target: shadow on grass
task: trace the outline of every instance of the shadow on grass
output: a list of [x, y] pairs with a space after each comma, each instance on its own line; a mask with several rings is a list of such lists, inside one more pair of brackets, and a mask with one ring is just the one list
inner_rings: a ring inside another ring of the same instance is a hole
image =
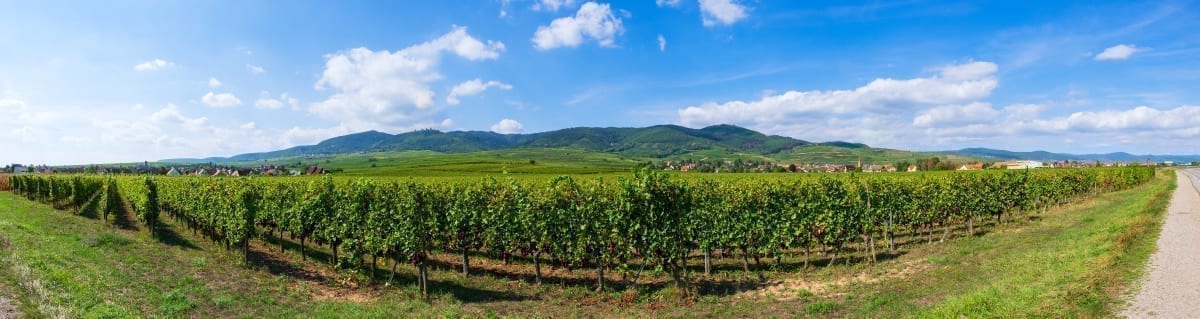
[[[278, 237], [277, 234], [267, 233], [263, 233], [259, 238], [271, 249], [278, 249], [282, 246], [284, 251], [293, 253], [298, 255], [301, 249], [301, 246], [298, 241]], [[319, 245], [312, 242], [311, 239], [306, 239], [304, 247], [304, 255], [302, 260], [308, 261], [319, 262], [329, 264], [332, 258], [332, 254], [324, 249]]]
[[270, 273], [274, 275], [284, 275], [301, 280], [312, 282], [323, 283], [327, 281], [327, 277], [319, 273], [307, 270], [302, 267], [298, 267], [288, 260], [273, 254], [261, 251], [257, 249], [249, 249], [246, 256], [248, 265], [252, 267], [263, 268]]
[[120, 208], [118, 212], [112, 214], [113, 221], [113, 225], [120, 229], [134, 231], [138, 231], [138, 226], [132, 209], [122, 200], [117, 204]]
[[179, 233], [175, 231], [173, 226], [160, 220], [156, 224], [154, 237], [161, 243], [186, 249], [194, 249], [199, 250], [200, 248], [191, 241], [184, 237]]
[[78, 213], [78, 215], [86, 218], [93, 219], [100, 219], [100, 211], [99, 205], [101, 192], [97, 192], [92, 195], [90, 199], [83, 204]]

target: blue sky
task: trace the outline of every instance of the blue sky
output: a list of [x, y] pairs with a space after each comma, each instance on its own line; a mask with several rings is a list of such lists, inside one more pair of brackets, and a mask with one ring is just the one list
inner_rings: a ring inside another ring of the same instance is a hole
[[908, 150], [941, 150], [976, 147], [1085, 153], [1121, 151], [1162, 154], [1200, 154], [1200, 20], [1200, 8], [1192, 2], [1064, 1], [959, 3], [934, 1], [839, 2], [742, 0], [588, 2], [567, 0], [497, 1], [214, 1], [0, 2], [0, 150], [0, 162], [63, 164], [232, 155], [313, 143], [329, 137], [372, 129], [394, 134], [422, 128], [530, 133], [579, 126], [643, 126], [672, 123], [697, 128], [723, 122], [811, 141], [843, 140]]

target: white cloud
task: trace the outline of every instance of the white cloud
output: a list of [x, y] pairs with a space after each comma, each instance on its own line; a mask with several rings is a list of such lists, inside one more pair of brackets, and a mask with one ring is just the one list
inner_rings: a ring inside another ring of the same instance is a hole
[[669, 6], [670, 7], [674, 7], [678, 6], [681, 2], [681, 0], [656, 0], [656, 5], [659, 7]]
[[437, 115], [439, 110], [435, 105], [435, 95], [429, 84], [443, 78], [438, 69], [442, 53], [449, 53], [472, 61], [497, 59], [505, 49], [504, 43], [492, 41], [483, 42], [469, 35], [466, 27], [454, 26], [451, 31], [433, 40], [411, 46], [395, 52], [383, 50], [375, 51], [365, 48], [357, 48], [326, 56], [327, 62], [322, 76], [315, 86], [317, 90], [332, 89], [338, 91], [324, 101], [311, 105], [308, 110], [325, 118], [337, 120], [356, 129], [377, 129], [385, 127], [401, 127], [424, 122]]
[[266, 71], [263, 67], [255, 65], [250, 64], [246, 64], [246, 68], [251, 72], [255, 74], [262, 74], [266, 72]]
[[184, 115], [175, 104], [169, 104], [164, 108], [150, 115], [150, 120], [155, 123], [168, 124], [179, 124], [187, 130], [191, 132], [202, 132], [210, 129], [209, 123], [207, 117], [201, 117], [191, 118]]
[[586, 37], [596, 40], [601, 47], [615, 47], [615, 37], [624, 32], [622, 20], [614, 15], [609, 4], [598, 4], [594, 2], [586, 2], [574, 16], [560, 18], [553, 20], [549, 26], [539, 26], [536, 31], [532, 40], [536, 49], [547, 50], [562, 47], [575, 47], [581, 44]]
[[241, 100], [232, 94], [230, 93], [223, 93], [215, 94], [210, 91], [206, 95], [202, 96], [201, 100], [203, 103], [212, 107], [233, 107], [241, 104]]
[[1115, 131], [1127, 131], [1134, 132], [1183, 129], [1200, 127], [1200, 106], [1181, 106], [1173, 109], [1163, 110], [1144, 106], [1140, 106], [1133, 109], [1125, 110], [1087, 111], [1073, 113], [1068, 116], [1037, 122], [1037, 128], [1059, 131], [1092, 132]]
[[13, 97], [4, 96], [0, 95], [0, 113], [18, 113], [26, 110], [26, 105], [24, 102]]
[[216, 77], [210, 77], [210, 79], [208, 81], [208, 85], [210, 88], [214, 88], [214, 89], [219, 87], [223, 84], [218, 80], [214, 78]]
[[[864, 142], [891, 143], [905, 137], [896, 131], [914, 132], [917, 126], [933, 126], [986, 120], [986, 116], [995, 116], [996, 112], [982, 100], [990, 97], [998, 82], [994, 75], [997, 69], [992, 62], [970, 62], [965, 64], [945, 66], [937, 69], [936, 75], [921, 78], [905, 79], [879, 78], [852, 90], [808, 91], [788, 91], [776, 94], [766, 94], [757, 100], [747, 101], [734, 100], [721, 103], [711, 102], [679, 109], [677, 113], [679, 123], [692, 127], [719, 124], [737, 124], [775, 134], [781, 134], [819, 140], [848, 140]], [[962, 113], [969, 113], [973, 116], [967, 120], [945, 118]]]
[[259, 108], [270, 109], [280, 109], [284, 107], [284, 102], [268, 97], [260, 98], [255, 101], [255, 106]]
[[1127, 59], [1137, 52], [1145, 50], [1143, 48], [1139, 48], [1133, 45], [1120, 44], [1108, 48], [1094, 57], [1095, 61], [1123, 60]]
[[939, 72], [941, 78], [947, 80], [966, 80], [983, 78], [995, 74], [998, 70], [998, 65], [991, 62], [970, 62], [962, 64], [940, 67]]
[[518, 122], [514, 120], [505, 118], [490, 127], [491, 131], [502, 134], [510, 134], [519, 133], [523, 131], [523, 126]]
[[975, 102], [964, 105], [949, 105], [939, 106], [926, 110], [912, 120], [912, 125], [919, 127], [930, 127], [950, 125], [957, 126], [994, 121], [1001, 114], [988, 103], [980, 102]]
[[259, 98], [255, 101], [255, 105], [257, 108], [268, 109], [282, 109], [285, 105], [290, 106], [294, 109], [298, 107], [298, 100], [294, 98], [289, 97], [287, 92], [283, 93], [277, 98], [273, 97], [269, 91], [260, 91]]
[[748, 15], [748, 8], [738, 3], [734, 0], [698, 0], [702, 14], [703, 24], [706, 26], [714, 26], [719, 24], [724, 25], [731, 25], [740, 20], [745, 19]]
[[252, 130], [256, 128], [256, 123], [254, 122], [247, 122], [238, 127], [243, 130]]
[[557, 11], [561, 8], [568, 8], [574, 6], [576, 1], [574, 0], [536, 0], [532, 8], [536, 11], [551, 11], [549, 12]]
[[156, 59], [148, 61], [136, 65], [132, 68], [136, 71], [142, 72], [159, 70], [166, 68], [173, 67], [175, 64], [172, 62], [160, 59]]
[[667, 43], [665, 37], [660, 34], [657, 38], [658, 46], [661, 52], [665, 51], [665, 50]]
[[[970, 103], [990, 96], [998, 82], [992, 73], [959, 71], [963, 69], [985, 69], [989, 68], [961, 65], [942, 68], [943, 76], [950, 75], [958, 78], [944, 78], [940, 76], [902, 80], [883, 78], [874, 80], [864, 86], [851, 90], [817, 91], [788, 91], [781, 94], [765, 96], [756, 101], [731, 101], [719, 104], [711, 102], [678, 110], [680, 121], [686, 125], [700, 125], [724, 123], [730, 121], [740, 123], [773, 123], [784, 121], [792, 121], [804, 116], [814, 114], [848, 114], [865, 112], [888, 113], [910, 111], [921, 106], [935, 106]], [[989, 62], [971, 62], [976, 63], [992, 64]]]
[[446, 103], [450, 105], [456, 105], [460, 103], [458, 97], [465, 96], [469, 96], [479, 94], [490, 88], [495, 88], [503, 90], [511, 90], [513, 86], [495, 80], [484, 82], [477, 78], [472, 80], [466, 81], [454, 86], [446, 98]]

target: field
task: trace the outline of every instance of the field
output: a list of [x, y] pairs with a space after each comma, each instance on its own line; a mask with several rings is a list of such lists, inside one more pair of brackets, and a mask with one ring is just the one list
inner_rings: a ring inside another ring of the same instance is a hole
[[[849, 243], [839, 259], [832, 246], [816, 246], [813, 258], [794, 249], [774, 254], [753, 254], [754, 263], [736, 251], [712, 254], [711, 274], [702, 275], [704, 254], [694, 250], [686, 254], [685, 269], [694, 275], [683, 288], [673, 283], [670, 265], [651, 265], [643, 273], [632, 269], [639, 259], [631, 255], [628, 263], [612, 264], [606, 289], [596, 291], [596, 270], [580, 265], [543, 260], [543, 284], [537, 286], [529, 256], [515, 254], [509, 262], [486, 249], [471, 250], [471, 277], [462, 277], [460, 256], [453, 250], [431, 249], [428, 264], [429, 296], [421, 296], [419, 269], [404, 261], [392, 275], [384, 259], [373, 273], [362, 264], [365, 256], [341, 258], [337, 267], [330, 263], [332, 252], [328, 244], [315, 248], [310, 242], [302, 258], [296, 236], [266, 231], [253, 241], [216, 240], [206, 229], [189, 228], [187, 218], [161, 218], [152, 237], [145, 223], [139, 223], [138, 203], [128, 203], [105, 218], [107, 202], [98, 191], [83, 201], [76, 215], [70, 202], [49, 200], [65, 212], [5, 192], [0, 194], [0, 229], [3, 236], [6, 289], [17, 292], [24, 313], [46, 316], [130, 317], [153, 316], [230, 317], [292, 316], [331, 317], [387, 317], [400, 312], [422, 317], [644, 317], [815, 316], [820, 317], [945, 316], [1045, 316], [1056, 317], [1103, 316], [1115, 306], [1116, 295], [1144, 262], [1151, 246], [1156, 217], [1163, 209], [1173, 174], [1161, 174], [1148, 183], [1129, 190], [1071, 198], [1056, 208], [1015, 215], [1003, 221], [981, 219], [972, 232], [960, 223], [949, 224], [950, 238], [941, 243], [942, 231], [897, 230], [894, 250], [878, 243], [880, 253], [870, 254], [863, 243]], [[126, 186], [140, 178], [120, 178]], [[636, 286], [630, 284], [630, 275], [639, 277]], [[344, 257], [353, 245], [342, 245]], [[344, 258], [358, 259], [357, 267]], [[746, 177], [727, 176], [730, 181]]]
[[875, 164], [879, 165], [901, 163], [899, 162], [916, 163], [920, 160], [938, 157], [943, 161], [958, 163], [983, 162], [983, 159], [936, 153], [917, 152], [868, 147], [856, 148], [814, 144], [796, 148], [792, 150], [773, 155], [773, 158], [790, 163], [825, 163], [849, 165], [850, 164], [857, 164], [861, 158], [863, 164]]
[[[379, 177], [412, 176], [479, 176], [500, 174], [504, 172], [516, 175], [541, 175], [550, 176], [563, 174], [578, 175], [628, 173], [641, 163], [665, 161], [716, 159], [724, 160], [765, 161], [779, 163], [856, 164], [861, 157], [864, 164], [894, 164], [904, 162], [915, 163], [919, 160], [936, 157], [956, 163], [979, 162], [983, 159], [936, 153], [926, 153], [864, 147], [858, 148], [813, 144], [770, 155], [740, 153], [722, 149], [708, 149], [662, 158], [636, 157], [572, 148], [521, 148], [504, 150], [446, 153], [431, 151], [401, 151], [282, 157], [256, 161], [215, 162], [216, 166], [257, 167], [265, 165], [281, 165], [300, 170], [314, 164], [329, 169], [342, 169], [338, 176]], [[157, 162], [154, 166], [184, 166], [197, 165], [197, 161], [185, 162]], [[108, 165], [132, 167], [141, 163], [119, 163]]]

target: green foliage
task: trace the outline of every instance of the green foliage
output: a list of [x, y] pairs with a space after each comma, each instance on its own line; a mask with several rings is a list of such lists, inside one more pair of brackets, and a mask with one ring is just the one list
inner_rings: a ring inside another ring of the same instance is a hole
[[[426, 282], [425, 260], [434, 251], [461, 254], [464, 274], [469, 271], [469, 257], [473, 251], [505, 259], [516, 253], [570, 267], [595, 266], [599, 279], [609, 267], [626, 269], [639, 260], [669, 273], [685, 295], [689, 294], [686, 256], [694, 252], [741, 251], [744, 269], [750, 270], [746, 260], [780, 256], [784, 251], [825, 245], [839, 252], [844, 246], [901, 230], [966, 223], [985, 217], [1034, 211], [1084, 195], [1129, 188], [1147, 182], [1155, 175], [1152, 167], [1123, 168], [883, 174], [765, 175], [759, 178], [689, 175], [681, 177], [644, 169], [614, 182], [603, 178], [579, 179], [563, 176], [547, 180], [504, 178], [378, 181], [374, 179], [321, 179], [177, 177], [103, 178], [107, 206], [120, 202], [121, 191], [147, 220], [152, 207], [159, 207], [225, 247], [243, 249], [259, 230], [289, 232], [294, 236], [330, 244], [335, 262], [359, 265], [366, 257], [406, 260], [418, 267], [419, 282]], [[76, 189], [98, 188], [94, 177], [14, 176], [14, 190], [29, 197], [52, 202], [78, 198]]]

